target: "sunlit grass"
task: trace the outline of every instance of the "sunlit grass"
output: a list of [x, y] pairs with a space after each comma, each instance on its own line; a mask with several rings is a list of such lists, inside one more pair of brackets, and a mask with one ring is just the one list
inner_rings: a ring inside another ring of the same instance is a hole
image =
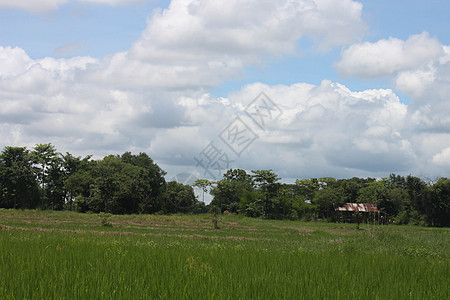
[[285, 221], [271, 221], [230, 216], [221, 216], [220, 229], [214, 230], [210, 215], [184, 216], [111, 216], [112, 227], [102, 226], [98, 215], [62, 212], [13, 211], [0, 210], [0, 299], [267, 299], [448, 299], [450, 241], [448, 229], [433, 229], [414, 227], [363, 226], [363, 230], [357, 230], [350, 224], [309, 223]]

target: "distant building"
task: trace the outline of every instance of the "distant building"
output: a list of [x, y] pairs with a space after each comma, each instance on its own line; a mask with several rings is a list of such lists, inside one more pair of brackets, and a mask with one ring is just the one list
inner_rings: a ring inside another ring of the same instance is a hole
[[[376, 204], [366, 203], [347, 203], [343, 204], [334, 204], [334, 209], [337, 214], [337, 218], [338, 222], [347, 222], [354, 223], [352, 222], [360, 223], [361, 221], [373, 223], [377, 222], [380, 224], [385, 224], [386, 220], [385, 216], [380, 216], [380, 212], [378, 209]], [[355, 214], [356, 212], [363, 213], [359, 218]]]
[[335, 204], [335, 211], [340, 211], [345, 212], [343, 211], [352, 212], [374, 212], [379, 213], [378, 209], [376, 204], [360, 203], [345, 203], [345, 204], [341, 206], [336, 206]]

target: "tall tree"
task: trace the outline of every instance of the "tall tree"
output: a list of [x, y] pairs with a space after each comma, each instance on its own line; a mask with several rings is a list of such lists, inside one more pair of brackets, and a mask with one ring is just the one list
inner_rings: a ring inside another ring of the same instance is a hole
[[42, 191], [41, 204], [41, 208], [53, 207], [60, 202], [53, 198], [58, 197], [52, 193], [54, 188], [59, 185], [56, 181], [60, 181], [61, 169], [62, 161], [60, 155], [52, 144], [48, 143], [49, 144], [37, 144], [31, 154], [36, 175]]
[[273, 203], [273, 198], [277, 197], [278, 191], [281, 185], [278, 181], [282, 179], [270, 169], [271, 170], [255, 170], [257, 171], [251, 170], [254, 174], [252, 177], [258, 188], [259, 192], [263, 194], [264, 204], [264, 217], [273, 218], [275, 213], [274, 210], [275, 205]]
[[[121, 156], [122, 162], [141, 168], [140, 178], [145, 178], [151, 188], [146, 188], [140, 191], [146, 195], [142, 196], [147, 199], [147, 201], [152, 203], [154, 207], [158, 197], [165, 189], [166, 182], [164, 177], [167, 173], [159, 167], [146, 153], [139, 153], [138, 155], [134, 155], [130, 152], [126, 152]], [[153, 210], [148, 211], [149, 212], [157, 212]]]
[[63, 179], [63, 187], [65, 202], [68, 206], [69, 210], [73, 210], [73, 203], [76, 196], [81, 196], [88, 197], [89, 193], [89, 184], [92, 180], [88, 172], [93, 165], [93, 162], [89, 160], [93, 156], [89, 155], [82, 159], [81, 157], [76, 157], [66, 151], [66, 154], [62, 156], [63, 164], [63, 170], [64, 174]]
[[318, 191], [320, 187], [320, 184], [317, 178], [312, 178], [310, 179], [297, 179], [295, 182], [297, 189], [299, 194], [305, 197], [305, 200], [312, 200], [316, 191]]
[[211, 190], [211, 193], [214, 197], [211, 204], [220, 208], [222, 213], [226, 210], [233, 212], [238, 212], [240, 204], [241, 199], [246, 191], [252, 190], [253, 186], [253, 182], [251, 177], [245, 170], [239, 169], [230, 169], [223, 175], [223, 179], [217, 182]]
[[190, 212], [194, 211], [196, 207], [197, 201], [194, 192], [193, 188], [191, 186], [182, 184], [175, 181], [170, 181], [167, 185], [166, 191], [164, 192], [163, 197], [164, 197], [163, 210], [165, 213]]
[[29, 151], [24, 147], [11, 147], [7, 146], [3, 150], [0, 156], [0, 207], [9, 208], [35, 208], [39, 198], [38, 187], [34, 175], [32, 167], [32, 163]]
[[431, 200], [430, 207], [431, 205], [430, 215], [428, 216], [430, 225], [435, 226], [450, 226], [450, 179], [446, 178], [441, 178], [430, 188], [431, 192]]

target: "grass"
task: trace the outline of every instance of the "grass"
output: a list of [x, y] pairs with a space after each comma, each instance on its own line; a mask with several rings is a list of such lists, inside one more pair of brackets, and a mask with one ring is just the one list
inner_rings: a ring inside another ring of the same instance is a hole
[[361, 226], [362, 230], [355, 230], [352, 224], [313, 223], [252, 219], [229, 215], [220, 217], [219, 230], [214, 230], [211, 215], [184, 216], [186, 215], [162, 216], [137, 215], [108, 217], [108, 226], [102, 225], [102, 215], [66, 212], [0, 210], [0, 299], [304, 299], [449, 299], [450, 230], [443, 228], [428, 228], [409, 226]]

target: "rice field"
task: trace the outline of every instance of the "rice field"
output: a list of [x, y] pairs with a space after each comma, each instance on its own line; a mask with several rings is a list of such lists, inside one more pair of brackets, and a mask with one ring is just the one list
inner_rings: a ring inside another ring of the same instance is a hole
[[0, 299], [449, 299], [450, 267], [450, 237], [448, 228], [430, 228], [407, 226], [381, 226], [363, 225], [357, 231], [354, 224], [341, 224], [251, 219], [233, 215], [220, 216], [219, 229], [214, 229], [211, 215], [180, 215], [166, 216], [142, 215], [114, 216], [65, 212], [0, 210]]

